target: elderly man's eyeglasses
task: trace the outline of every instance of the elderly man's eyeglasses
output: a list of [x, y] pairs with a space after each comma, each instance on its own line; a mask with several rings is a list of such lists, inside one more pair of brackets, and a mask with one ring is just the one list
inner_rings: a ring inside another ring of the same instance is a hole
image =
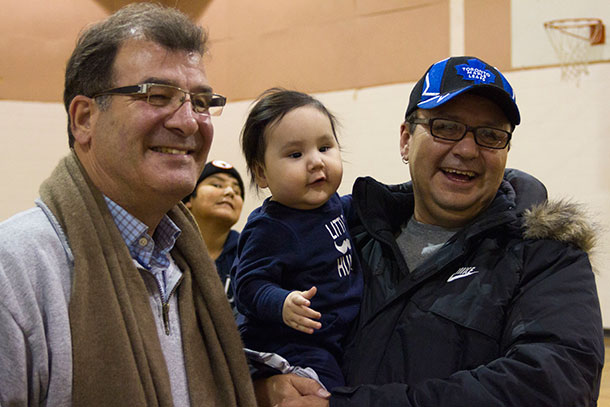
[[414, 124], [419, 124], [428, 125], [431, 135], [436, 138], [457, 142], [463, 139], [468, 131], [472, 131], [476, 143], [480, 146], [492, 149], [504, 149], [509, 143], [513, 133], [503, 130], [485, 126], [472, 127], [456, 121], [440, 118], [424, 119], [426, 118], [411, 118], [408, 122]]
[[226, 97], [210, 92], [193, 93], [175, 86], [163, 84], [147, 83], [142, 84], [122, 87], [105, 90], [94, 95], [93, 98], [108, 95], [115, 95], [138, 96], [147, 101], [150, 105], [158, 107], [167, 107], [174, 111], [180, 108], [186, 100], [186, 96], [189, 95], [193, 111], [200, 114], [215, 116], [220, 116], [226, 103]]

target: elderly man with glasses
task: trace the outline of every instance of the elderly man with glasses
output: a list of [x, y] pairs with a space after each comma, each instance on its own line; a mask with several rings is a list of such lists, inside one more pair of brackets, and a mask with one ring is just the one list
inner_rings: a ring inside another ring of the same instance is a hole
[[193, 190], [208, 155], [214, 133], [210, 115], [219, 114], [226, 100], [212, 91], [202, 62], [206, 47], [206, 34], [179, 11], [147, 3], [134, 3], [83, 31], [67, 66], [64, 99], [67, 112], [70, 152], [41, 186], [36, 208], [20, 213], [0, 225], [0, 405], [97, 406], [249, 406], [255, 404], [249, 373], [230, 307], [195, 222], [179, 200]]
[[400, 154], [409, 168], [412, 181], [399, 185], [384, 185], [370, 178], [357, 179], [353, 192], [354, 205], [361, 221], [350, 229], [363, 265], [365, 286], [360, 316], [346, 349], [343, 366], [347, 387], [334, 388], [328, 395], [313, 383], [292, 375], [278, 375], [256, 381], [255, 385], [261, 405], [297, 406], [438, 407], [477, 406], [594, 406], [597, 402], [604, 356], [603, 334], [599, 302], [589, 256], [595, 240], [594, 230], [576, 204], [548, 201], [545, 187], [537, 180], [523, 172], [505, 169], [512, 132], [521, 121], [513, 91], [505, 77], [495, 68], [475, 57], [453, 57], [434, 64], [414, 87], [400, 133]]

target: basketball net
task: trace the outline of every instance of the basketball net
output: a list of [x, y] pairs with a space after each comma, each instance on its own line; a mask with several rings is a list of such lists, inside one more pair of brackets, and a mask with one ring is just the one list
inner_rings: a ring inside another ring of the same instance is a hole
[[588, 74], [588, 65], [590, 58], [591, 46], [605, 43], [605, 27], [600, 19], [588, 18], [576, 18], [568, 19], [554, 20], [544, 23], [545, 30], [561, 64], [562, 79], [567, 80], [574, 80], [578, 85], [581, 74]]

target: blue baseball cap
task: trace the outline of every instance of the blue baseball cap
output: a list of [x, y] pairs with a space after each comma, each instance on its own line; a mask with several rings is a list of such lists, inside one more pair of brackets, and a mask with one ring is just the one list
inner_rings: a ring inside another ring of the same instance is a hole
[[405, 118], [417, 109], [431, 109], [442, 105], [456, 96], [466, 92], [475, 93], [493, 101], [501, 108], [512, 125], [516, 127], [520, 122], [520, 115], [512, 87], [500, 71], [478, 58], [469, 56], [461, 56], [448, 58], [433, 64], [416, 84], [411, 93], [408, 107], [406, 112]]

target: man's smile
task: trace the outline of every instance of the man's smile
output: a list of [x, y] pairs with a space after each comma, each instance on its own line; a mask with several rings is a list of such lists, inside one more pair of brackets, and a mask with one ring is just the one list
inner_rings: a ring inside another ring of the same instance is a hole
[[192, 153], [192, 150], [188, 150], [175, 148], [167, 147], [152, 147], [151, 150], [152, 150], [159, 153], [175, 155], [186, 155]]
[[465, 182], [465, 181], [469, 181], [477, 177], [477, 173], [473, 172], [473, 171], [453, 169], [451, 168], [441, 168], [441, 171], [449, 178], [453, 180]]

